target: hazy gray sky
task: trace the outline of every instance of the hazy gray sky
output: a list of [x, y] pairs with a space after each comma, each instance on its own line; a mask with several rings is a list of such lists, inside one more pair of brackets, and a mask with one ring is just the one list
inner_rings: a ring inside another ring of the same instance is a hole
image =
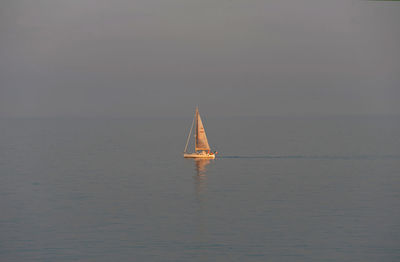
[[196, 104], [209, 115], [223, 116], [236, 115], [299, 115], [334, 114], [400, 114], [400, 2], [373, 2], [357, 0], [290, 0], [286, 1], [252, 0], [112, 0], [6, 0], [0, 2], [0, 116], [10, 117], [15, 116], [178, 116], [191, 115]]

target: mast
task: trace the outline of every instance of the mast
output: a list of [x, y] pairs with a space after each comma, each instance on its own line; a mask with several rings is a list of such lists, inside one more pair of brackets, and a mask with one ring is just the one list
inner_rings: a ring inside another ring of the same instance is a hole
[[198, 107], [196, 107], [196, 124], [195, 151], [205, 151], [210, 150], [210, 146], [209, 146], [203, 123], [202, 122], [198, 109]]
[[196, 152], [197, 145], [198, 129], [198, 114], [199, 116], [198, 110], [198, 106], [196, 106], [195, 119], [196, 124], [194, 125], [196, 125], [195, 128], [195, 150]]

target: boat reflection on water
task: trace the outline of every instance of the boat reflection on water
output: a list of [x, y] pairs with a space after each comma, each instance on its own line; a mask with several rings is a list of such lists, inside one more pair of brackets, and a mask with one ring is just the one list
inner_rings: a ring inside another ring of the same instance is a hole
[[208, 241], [207, 218], [207, 207], [206, 203], [207, 197], [207, 167], [212, 160], [206, 159], [194, 159], [195, 167], [196, 172], [194, 176], [195, 195], [198, 208], [197, 209], [197, 213], [196, 217], [197, 219], [196, 223], [197, 227], [197, 234], [198, 248], [203, 249], [204, 247], [204, 253], [201, 254], [201, 261], [209, 261], [205, 246], [207, 246]]
[[206, 173], [207, 169], [205, 168], [210, 164], [210, 160], [208, 159], [195, 159], [194, 162], [195, 162], [196, 172], [195, 178], [196, 194], [198, 199], [202, 193], [203, 194], [206, 189], [206, 182], [207, 178]]

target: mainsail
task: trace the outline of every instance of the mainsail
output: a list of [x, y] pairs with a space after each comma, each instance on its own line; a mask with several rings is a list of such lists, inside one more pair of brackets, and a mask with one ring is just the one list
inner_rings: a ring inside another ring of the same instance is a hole
[[195, 149], [196, 151], [203, 150], [210, 150], [210, 146], [209, 146], [205, 131], [200, 115], [198, 111], [198, 108], [196, 108], [196, 130]]

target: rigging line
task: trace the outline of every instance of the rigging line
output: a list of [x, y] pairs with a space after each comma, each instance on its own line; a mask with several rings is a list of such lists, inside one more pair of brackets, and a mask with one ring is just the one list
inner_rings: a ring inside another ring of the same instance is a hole
[[189, 141], [192, 131], [194, 124], [195, 118], [194, 116], [192, 123], [189, 134], [188, 135], [187, 141], [186, 144], [184, 151], [184, 153], [186, 153]]

